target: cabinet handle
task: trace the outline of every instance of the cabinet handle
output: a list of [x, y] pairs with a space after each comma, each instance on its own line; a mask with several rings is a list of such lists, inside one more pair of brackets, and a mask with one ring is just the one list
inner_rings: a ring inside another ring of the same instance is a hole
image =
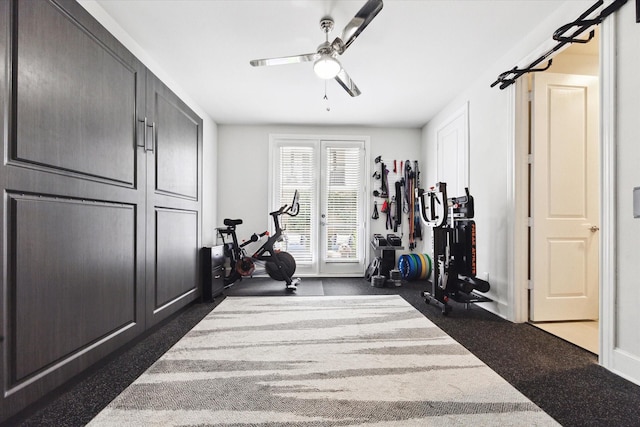
[[[155, 140], [157, 132], [156, 131], [156, 125], [154, 121], [150, 126], [145, 122], [146, 126], [151, 128], [152, 133], [151, 134], [151, 141], [149, 145], [147, 144], [146, 131], [145, 134], [145, 151], [149, 151], [154, 152]], [[150, 144], [150, 149], [149, 147]]]
[[143, 123], [142, 141], [142, 145], [138, 144], [139, 137], [136, 141], [136, 146], [145, 148], [145, 152], [146, 151], [147, 137], [147, 119], [145, 116], [143, 120], [139, 119], [138, 118], [138, 122]]

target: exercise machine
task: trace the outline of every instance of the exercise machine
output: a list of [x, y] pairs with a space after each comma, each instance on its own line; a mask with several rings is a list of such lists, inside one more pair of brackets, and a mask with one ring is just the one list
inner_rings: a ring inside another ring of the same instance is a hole
[[472, 219], [474, 215], [474, 200], [466, 187], [464, 197], [447, 198], [446, 183], [440, 182], [426, 192], [422, 189], [416, 189], [416, 195], [419, 200], [421, 218], [426, 225], [432, 228], [432, 233], [434, 269], [430, 289], [422, 293], [428, 305], [433, 299], [442, 306], [442, 313], [446, 315], [452, 310], [448, 300], [464, 303], [468, 309], [470, 303], [479, 302], [488, 302], [492, 300], [475, 292], [487, 292], [490, 288], [489, 282], [476, 277], [476, 224]]
[[[300, 278], [292, 279], [296, 269], [296, 263], [294, 258], [290, 253], [275, 249], [274, 245], [282, 239], [282, 229], [280, 223], [281, 215], [296, 216], [299, 212], [298, 192], [296, 189], [291, 205], [284, 205], [279, 209], [269, 214], [273, 220], [275, 233], [270, 234], [268, 230], [262, 233], [255, 233], [246, 241], [239, 244], [235, 228], [243, 223], [243, 219], [224, 219], [225, 227], [217, 229], [224, 248], [224, 254], [229, 260], [229, 274], [226, 274], [224, 279], [225, 289], [244, 277], [251, 276], [255, 269], [255, 262], [260, 261], [264, 262], [266, 272], [272, 279], [285, 282], [287, 291], [295, 291], [300, 282]], [[252, 255], [248, 256], [245, 247], [250, 244], [261, 240], [266, 237], [263, 243]]]

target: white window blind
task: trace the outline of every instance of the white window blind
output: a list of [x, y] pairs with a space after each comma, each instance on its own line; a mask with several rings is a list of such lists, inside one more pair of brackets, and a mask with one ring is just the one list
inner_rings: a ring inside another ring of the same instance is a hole
[[285, 237], [283, 249], [290, 253], [295, 258], [297, 265], [311, 264], [313, 260], [313, 254], [315, 246], [312, 237], [311, 215], [316, 189], [314, 176], [315, 158], [315, 151], [313, 147], [307, 146], [291, 146], [285, 145], [279, 147], [279, 182], [278, 197], [282, 204], [289, 204], [293, 200], [294, 192], [298, 190], [300, 210], [298, 215], [294, 217], [285, 215], [281, 217]]
[[326, 232], [327, 262], [360, 262], [362, 255], [359, 249], [360, 230], [362, 222], [362, 196], [363, 192], [362, 171], [362, 150], [358, 147], [327, 146], [325, 150], [326, 177], [324, 197], [324, 206], [326, 206]]

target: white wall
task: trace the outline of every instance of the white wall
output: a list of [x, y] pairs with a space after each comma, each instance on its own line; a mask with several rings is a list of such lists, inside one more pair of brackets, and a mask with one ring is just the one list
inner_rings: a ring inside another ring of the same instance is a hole
[[217, 185], [215, 171], [215, 167], [217, 152], [217, 125], [206, 112], [189, 97], [184, 91], [153, 59], [147, 52], [143, 49], [93, 0], [80, 0], [79, 3], [99, 22], [165, 84], [175, 93], [193, 110], [203, 119], [203, 203], [202, 207], [203, 223], [202, 243], [204, 247], [213, 243], [214, 235], [213, 231], [216, 218], [216, 189]]
[[[497, 302], [485, 306], [508, 319], [512, 314], [513, 307], [508, 306], [513, 285], [507, 281], [509, 238], [507, 227], [511, 220], [511, 192], [514, 177], [513, 166], [513, 94], [510, 89], [503, 91], [488, 88], [499, 73], [516, 65], [525, 65], [536, 57], [530, 57], [530, 52], [545, 50], [551, 35], [557, 27], [571, 21], [590, 6], [592, 2], [565, 2], [556, 15], [552, 16], [478, 80], [462, 91], [459, 96], [423, 128], [422, 138], [425, 162], [430, 162], [428, 179], [435, 179], [435, 132], [452, 112], [468, 101], [470, 108], [470, 184], [472, 193], [476, 199], [476, 221], [478, 225], [478, 272], [490, 272], [491, 295]], [[602, 348], [600, 352], [605, 354], [604, 366], [640, 385], [640, 336], [637, 326], [640, 322], [640, 264], [639, 259], [640, 219], [634, 219], [632, 212], [632, 192], [634, 187], [640, 186], [640, 83], [640, 23], [635, 23], [635, 5], [630, 2], [621, 9], [616, 18], [618, 32], [615, 44], [615, 74], [616, 78], [615, 103], [615, 174], [613, 188], [603, 188], [602, 192], [613, 192], [616, 231], [614, 235], [616, 262], [613, 283], [603, 282], [603, 290], [615, 296], [608, 309], [613, 319], [613, 326], [603, 341], [611, 348]]]
[[[264, 126], [218, 125], [218, 204], [217, 217], [221, 223], [223, 218], [242, 218], [244, 222], [239, 231], [239, 236], [244, 237], [254, 232], [266, 230], [269, 225], [268, 177], [269, 169], [269, 134], [309, 135], [370, 136], [369, 165], [373, 175], [375, 157], [379, 155], [386, 161], [390, 162], [389, 170], [393, 169], [393, 160], [408, 159], [417, 161], [420, 157], [421, 133], [420, 129], [353, 127], [285, 126]], [[377, 221], [371, 220], [371, 233], [387, 234], [383, 214]], [[370, 193], [381, 185], [372, 178], [370, 182]], [[368, 200], [369, 209], [373, 208], [373, 195]], [[389, 176], [389, 186], [393, 186], [392, 171]]]
[[506, 318], [513, 318], [513, 309], [510, 305], [511, 285], [508, 280], [511, 231], [509, 227], [512, 218], [513, 154], [514, 124], [512, 87], [505, 90], [489, 87], [501, 72], [511, 69], [516, 65], [525, 66], [538, 57], [530, 54], [544, 46], [554, 46], [551, 36], [558, 27], [573, 20], [593, 3], [588, 1], [570, 1], [562, 4], [558, 10], [523, 40], [514, 41], [514, 47], [489, 69], [479, 71], [479, 79], [465, 87], [461, 87], [460, 95], [424, 126], [422, 135], [423, 145], [423, 159], [429, 173], [425, 178], [426, 183], [435, 183], [437, 131], [465, 102], [469, 102], [469, 188], [475, 199], [475, 219], [477, 226], [477, 269], [479, 277], [487, 274], [492, 287], [488, 295], [495, 302], [483, 304], [486, 308]]
[[[483, 277], [484, 273], [488, 273], [491, 289], [488, 295], [497, 302], [490, 309], [506, 318], [508, 311], [507, 254], [508, 178], [509, 147], [511, 130], [508, 115], [508, 104], [504, 99], [504, 94], [489, 87], [490, 82], [484, 81], [468, 93], [468, 98], [458, 100], [443, 111], [423, 128], [424, 160], [426, 167], [425, 186], [436, 184], [437, 138], [437, 130], [469, 99], [469, 186], [471, 194], [475, 200], [475, 219], [477, 227], [477, 270], [479, 277]], [[425, 251], [431, 252], [430, 247], [424, 247]]]
[[616, 195], [617, 231], [616, 235], [617, 269], [617, 281], [612, 292], [615, 296], [614, 319], [614, 327], [616, 332], [612, 338], [612, 357], [608, 367], [640, 384], [640, 336], [638, 325], [640, 325], [640, 273], [640, 219], [633, 219], [632, 196], [633, 188], [640, 186], [640, 90], [640, 56], [640, 23], [635, 23], [635, 7], [631, 4], [622, 8], [618, 17], [617, 54], [616, 72], [617, 76], [617, 135], [616, 188], [603, 189], [603, 191], [615, 191]]
[[579, 55], [571, 54], [569, 50], [566, 50], [554, 57], [553, 66], [553, 72], [561, 74], [599, 75], [599, 64], [598, 55]]

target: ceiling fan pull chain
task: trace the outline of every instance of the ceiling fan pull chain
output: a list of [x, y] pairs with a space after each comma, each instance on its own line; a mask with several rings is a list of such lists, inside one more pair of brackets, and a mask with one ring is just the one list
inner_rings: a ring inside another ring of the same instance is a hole
[[324, 80], [324, 95], [323, 99], [325, 103], [325, 107], [327, 112], [331, 111], [330, 110], [329, 100], [327, 96], [327, 80]]

